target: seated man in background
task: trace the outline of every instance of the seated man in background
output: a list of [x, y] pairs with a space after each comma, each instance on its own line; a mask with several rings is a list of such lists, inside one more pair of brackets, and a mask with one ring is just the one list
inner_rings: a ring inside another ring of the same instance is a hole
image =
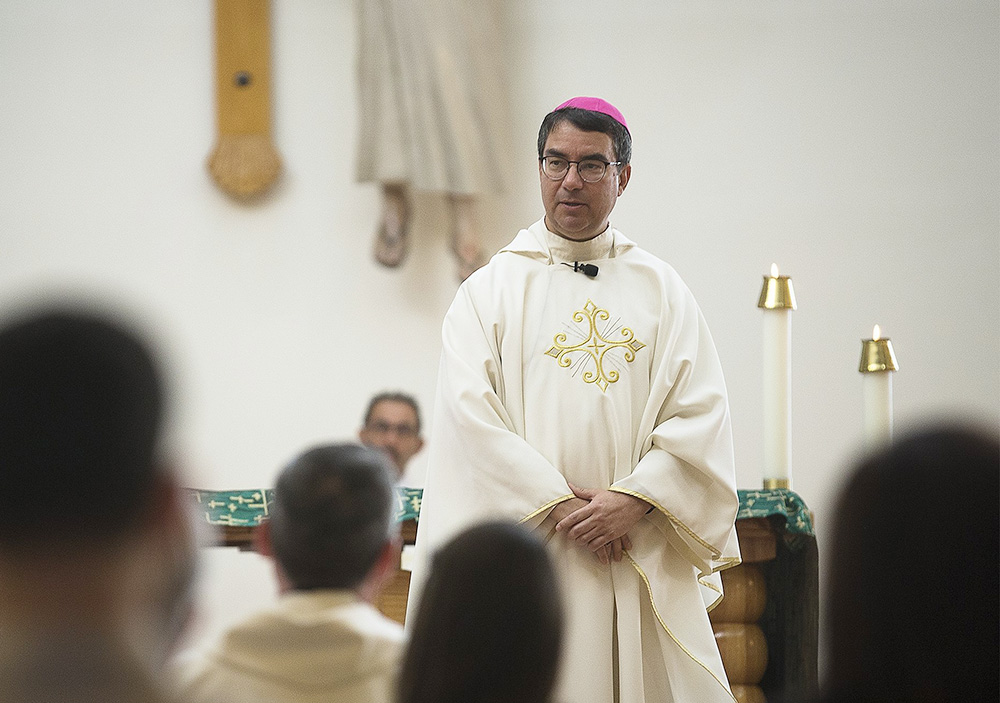
[[371, 602], [394, 569], [399, 557], [398, 529], [395, 523], [394, 470], [383, 453], [353, 443], [315, 447], [296, 458], [277, 478], [270, 518], [256, 530], [257, 551], [273, 560], [281, 595], [276, 606], [233, 627], [203, 656], [177, 662], [183, 700], [199, 703], [282, 703], [337, 700], [346, 703], [390, 702], [403, 638], [402, 628], [376, 611]]
[[359, 432], [359, 440], [367, 446], [379, 448], [388, 454], [396, 468], [397, 481], [401, 479], [411, 458], [422, 449], [424, 442], [420, 434], [421, 428], [419, 408], [416, 401], [412, 396], [399, 392], [384, 392], [376, 395], [370, 400], [364, 419], [364, 425]]
[[101, 315], [81, 311], [37, 310], [7, 324], [0, 331], [0, 464], [6, 500], [0, 513], [0, 700], [26, 702], [73, 701], [83, 703], [164, 700], [155, 674], [185, 622], [195, 551], [181, 491], [157, 453], [164, 405], [159, 373], [149, 350], [134, 334]]

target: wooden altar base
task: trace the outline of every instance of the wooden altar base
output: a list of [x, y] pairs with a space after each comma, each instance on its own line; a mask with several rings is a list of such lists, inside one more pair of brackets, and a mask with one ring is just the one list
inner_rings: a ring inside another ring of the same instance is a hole
[[763, 703], [768, 700], [806, 700], [816, 692], [818, 682], [818, 563], [815, 539], [812, 535], [785, 535], [783, 519], [773, 517], [740, 519], [736, 524], [743, 561], [741, 565], [721, 572], [726, 598], [710, 613], [722, 660], [738, 703]]
[[[399, 568], [395, 574], [376, 599], [375, 605], [383, 614], [401, 624], [405, 623], [406, 612], [410, 579], [410, 572]], [[415, 543], [417, 524], [415, 520], [407, 520], [401, 524], [401, 536], [404, 545], [411, 545]]]

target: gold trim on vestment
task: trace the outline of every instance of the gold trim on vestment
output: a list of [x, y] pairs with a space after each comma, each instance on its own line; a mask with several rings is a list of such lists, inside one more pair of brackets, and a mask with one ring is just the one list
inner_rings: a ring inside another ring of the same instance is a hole
[[693, 655], [680, 641], [667, 626], [657, 608], [649, 581], [642, 569], [627, 551], [625, 554], [645, 585], [650, 599], [650, 603], [657, 620], [661, 626], [668, 635], [683, 652], [696, 663], [706, 670], [727, 692], [735, 703], [738, 703], [731, 691], [710, 667]]
[[521, 519], [517, 522], [520, 524], [525, 522], [560, 503], [575, 497], [575, 494], [570, 494], [566, 495], [549, 502]]
[[[618, 492], [638, 498], [647, 502], [665, 514], [669, 521], [680, 528], [711, 553], [712, 561], [720, 562], [718, 566], [711, 566], [707, 573], [700, 569], [697, 578], [699, 584], [722, 595], [722, 589], [704, 580], [702, 580], [713, 574], [739, 565], [743, 561], [738, 557], [723, 557], [721, 552], [699, 536], [669, 511], [652, 498], [631, 490], [611, 485], [608, 490]], [[706, 609], [710, 613], [721, 599], [721, 598]]]
[[[679, 527], [689, 535], [693, 539], [711, 553], [713, 560], [720, 560], [722, 555], [721, 551], [700, 537], [691, 529], [669, 511], [652, 498], [631, 490], [615, 486], [610, 486], [608, 490], [630, 495], [645, 501], [665, 514], [671, 523]], [[713, 573], [719, 569], [712, 569]]]

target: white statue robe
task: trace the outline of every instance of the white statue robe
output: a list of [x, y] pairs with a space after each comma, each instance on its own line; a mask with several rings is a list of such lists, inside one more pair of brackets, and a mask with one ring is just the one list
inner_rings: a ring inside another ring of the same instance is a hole
[[[738, 508], [728, 401], [721, 366], [707, 326], [690, 291], [672, 268], [611, 228], [589, 242], [572, 242], [553, 235], [539, 220], [463, 283], [443, 323], [443, 352], [415, 559], [411, 608], [417, 601], [430, 554], [459, 530], [484, 519], [514, 519], [533, 527], [546, 541], [561, 577], [568, 621], [557, 700], [608, 703], [733, 701], [707, 613], [722, 595], [718, 571], [740, 562], [734, 523]], [[614, 490], [640, 497], [655, 507], [629, 533], [633, 546], [620, 563], [601, 565], [592, 554], [555, 533], [550, 509], [573, 496], [567, 482], [583, 487]], [[594, 279], [561, 263], [591, 262], [600, 268]]]
[[358, 128], [357, 179], [361, 182], [402, 183], [418, 190], [473, 196], [499, 192], [507, 171], [507, 149], [504, 143], [507, 95], [503, 78], [505, 57], [500, 42], [501, 7], [495, 0], [358, 0]]

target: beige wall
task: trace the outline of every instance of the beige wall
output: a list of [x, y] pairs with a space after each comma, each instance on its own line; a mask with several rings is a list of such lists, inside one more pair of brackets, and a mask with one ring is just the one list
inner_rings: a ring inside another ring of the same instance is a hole
[[[794, 278], [800, 308], [793, 316], [793, 454], [795, 487], [816, 512], [822, 546], [828, 537], [831, 503], [861, 437], [860, 340], [877, 322], [893, 340], [901, 367], [895, 381], [898, 429], [944, 414], [972, 417], [996, 425], [1000, 416], [1000, 120], [1000, 13], [995, 2], [844, 0], [834, 3], [714, 1], [613, 3], [588, 0], [510, 1], [510, 105], [516, 187], [485, 206], [492, 250], [540, 215], [533, 148], [536, 125], [546, 111], [572, 94], [601, 94], [622, 108], [636, 140], [633, 179], [612, 220], [628, 235], [673, 264], [695, 292], [712, 327], [729, 382], [741, 486], [757, 486], [761, 454], [759, 285], [772, 260]], [[378, 216], [376, 190], [352, 181], [355, 127], [354, 3], [274, 0], [274, 136], [287, 168], [281, 184], [265, 202], [251, 207], [231, 202], [214, 187], [203, 166], [214, 136], [210, 3], [203, 0], [68, 3], [61, 0], [7, 0], [0, 5], [0, 313], [53, 286], [108, 295], [145, 314], [172, 360], [177, 392], [171, 439], [191, 485], [209, 489], [268, 486], [279, 466], [308, 443], [354, 435], [365, 400], [375, 390], [398, 387], [413, 390], [431, 415], [441, 320], [455, 290], [439, 198], [420, 198], [412, 256], [401, 271], [385, 271], [370, 262], [370, 236]], [[265, 566], [247, 555], [213, 554], [205, 570], [206, 632], [271, 597]]]

